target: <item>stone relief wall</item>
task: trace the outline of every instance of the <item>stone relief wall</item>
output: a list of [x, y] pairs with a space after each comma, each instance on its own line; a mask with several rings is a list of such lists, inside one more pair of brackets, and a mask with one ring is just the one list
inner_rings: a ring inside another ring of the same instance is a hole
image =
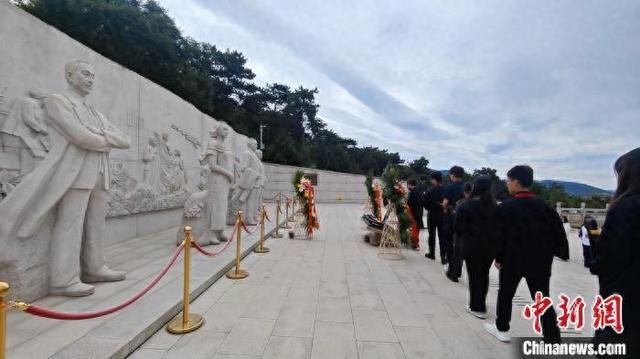
[[[7, 2], [0, 2], [0, 42], [4, 45], [0, 58], [0, 207], [11, 192], [19, 188], [23, 179], [43, 162], [50, 150], [50, 132], [47, 115], [43, 110], [43, 103], [50, 95], [65, 92], [65, 65], [69, 60], [80, 59], [90, 64], [95, 71], [95, 86], [87, 98], [88, 102], [129, 139], [129, 148], [112, 150], [108, 157], [109, 183], [106, 200], [107, 228], [111, 228], [109, 222], [117, 223], [118, 230], [104, 230], [105, 242], [112, 243], [131, 238], [130, 233], [138, 233], [142, 222], [128, 219], [144, 215], [145, 233], [167, 229], [168, 222], [178, 224], [185, 208], [192, 209], [187, 200], [207, 187], [207, 172], [200, 161], [210, 135], [221, 123], [200, 112], [193, 106], [163, 88], [107, 59]], [[34, 237], [9, 245], [0, 241], [0, 279], [13, 281], [14, 294], [28, 301], [46, 295], [51, 232], [57, 214], [54, 209], [45, 219]], [[247, 165], [248, 138], [231, 130], [225, 142], [231, 157], [230, 161], [239, 180]], [[168, 216], [175, 217], [175, 222], [167, 221]], [[237, 188], [238, 184], [233, 182], [230, 187]], [[230, 200], [236, 192], [230, 191]]]

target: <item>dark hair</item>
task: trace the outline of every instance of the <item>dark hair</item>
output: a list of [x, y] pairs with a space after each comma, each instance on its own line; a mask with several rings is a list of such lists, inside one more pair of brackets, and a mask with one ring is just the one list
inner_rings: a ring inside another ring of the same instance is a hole
[[430, 176], [423, 175], [422, 174], [419, 178], [421, 182], [424, 182], [428, 181], [429, 177]]
[[613, 197], [612, 206], [618, 203], [624, 197], [635, 195], [640, 195], [640, 148], [637, 148], [628, 152], [617, 159], [614, 166], [615, 171], [618, 178], [617, 188]]
[[478, 197], [481, 202], [488, 205], [495, 206], [496, 202], [492, 192], [492, 182], [490, 177], [482, 175], [478, 177], [473, 180], [473, 188], [472, 197]]
[[530, 166], [526, 165], [517, 165], [510, 169], [507, 173], [507, 177], [513, 180], [517, 180], [523, 187], [529, 188], [533, 183], [533, 170]]
[[459, 166], [452, 166], [449, 171], [449, 174], [454, 176], [458, 178], [462, 178], [464, 175], [464, 168]]
[[564, 216], [561, 216], [563, 223], [569, 223], [568, 217], [563, 215]]
[[583, 224], [587, 230], [593, 230], [598, 229], [598, 225], [596, 220], [595, 219], [595, 218], [588, 216], [586, 216]]
[[437, 171], [430, 173], [430, 178], [435, 180], [439, 183], [442, 183], [442, 173], [438, 171]]
[[473, 189], [474, 188], [473, 183], [469, 182], [465, 182], [463, 186], [463, 192], [466, 193], [472, 193]]
[[417, 186], [417, 180], [414, 178], [410, 179], [407, 182], [408, 185]]

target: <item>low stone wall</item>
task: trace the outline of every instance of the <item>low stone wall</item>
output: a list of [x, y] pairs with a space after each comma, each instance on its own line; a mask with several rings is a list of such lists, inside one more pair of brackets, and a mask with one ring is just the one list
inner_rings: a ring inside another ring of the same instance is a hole
[[301, 170], [310, 175], [317, 175], [316, 196], [317, 203], [365, 203], [368, 197], [364, 183], [366, 176], [344, 173], [291, 166], [284, 165], [265, 163], [265, 169], [268, 179], [267, 183], [264, 190], [264, 196], [265, 200], [273, 199], [280, 192], [290, 197], [293, 193], [292, 178], [297, 170]]

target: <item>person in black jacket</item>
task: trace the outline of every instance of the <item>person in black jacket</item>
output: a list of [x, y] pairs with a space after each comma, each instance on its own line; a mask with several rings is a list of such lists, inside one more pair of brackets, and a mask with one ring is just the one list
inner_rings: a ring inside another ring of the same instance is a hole
[[431, 173], [430, 176], [432, 188], [428, 190], [423, 202], [423, 208], [427, 210], [428, 244], [428, 251], [424, 256], [431, 259], [435, 259], [435, 246], [436, 232], [438, 238], [441, 263], [445, 265], [446, 261], [445, 247], [443, 241], [442, 223], [443, 217], [442, 196], [444, 188], [442, 184], [442, 173], [437, 171]]
[[[529, 189], [533, 182], [533, 170], [530, 166], [518, 165], [509, 170], [507, 174], [507, 187], [513, 198], [502, 203], [498, 209], [500, 236], [495, 265], [499, 270], [499, 285], [495, 323], [485, 325], [485, 329], [501, 341], [510, 341], [509, 333], [513, 298], [522, 277], [526, 280], [532, 299], [538, 291], [548, 298], [553, 257], [557, 256], [564, 260], [569, 260], [568, 242], [559, 215], [542, 200], [535, 198]], [[542, 330], [545, 341], [560, 341], [560, 334], [554, 308], [550, 307], [542, 316]]]
[[614, 293], [622, 296], [622, 316], [623, 332], [618, 334], [609, 327], [596, 331], [595, 341], [606, 343], [621, 340], [627, 343], [627, 354], [629, 358], [640, 358], [640, 286], [638, 282], [640, 278], [640, 148], [636, 148], [622, 156], [617, 160], [614, 167], [618, 178], [618, 183], [616, 191], [605, 220], [600, 237], [592, 245], [593, 256], [591, 266], [592, 273], [597, 274], [599, 281], [599, 293], [605, 299]]
[[493, 196], [491, 186], [491, 179], [486, 176], [480, 176], [473, 181], [473, 188], [470, 199], [461, 202], [457, 209], [454, 225], [454, 230], [459, 244], [462, 257], [465, 261], [469, 279], [469, 302], [468, 311], [473, 315], [484, 320], [486, 316], [486, 297], [489, 286], [489, 270], [494, 259], [497, 246], [497, 204]]
[[[424, 204], [425, 198], [426, 196], [430, 186], [429, 185], [429, 177], [424, 175], [419, 177], [419, 183], [417, 187], [417, 188], [420, 193], [421, 199], [421, 200]], [[420, 221], [420, 229], [426, 229], [426, 228], [424, 224], [424, 220], [421, 216]]]
[[463, 198], [463, 184], [462, 180], [464, 175], [464, 169], [459, 166], [452, 166], [449, 171], [449, 178], [451, 182], [445, 189], [443, 193], [443, 211], [444, 215], [443, 222], [443, 227], [444, 241], [448, 265], [446, 269], [446, 277], [454, 282], [458, 282], [458, 279], [461, 266], [458, 256], [454, 257], [454, 241], [453, 224], [455, 216], [456, 203]]

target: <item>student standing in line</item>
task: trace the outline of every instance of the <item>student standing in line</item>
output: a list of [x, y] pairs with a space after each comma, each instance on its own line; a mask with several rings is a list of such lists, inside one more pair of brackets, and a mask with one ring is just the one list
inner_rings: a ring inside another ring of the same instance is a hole
[[458, 282], [458, 277], [449, 273], [449, 269], [451, 268], [451, 261], [453, 258], [453, 224], [455, 213], [455, 207], [457, 203], [463, 196], [463, 186], [462, 179], [464, 175], [464, 169], [459, 166], [452, 166], [449, 171], [449, 178], [451, 182], [445, 189], [443, 193], [443, 211], [444, 215], [443, 222], [443, 227], [444, 241], [447, 261], [450, 264], [446, 271], [447, 278], [455, 282]]
[[[458, 281], [462, 274], [463, 259], [462, 257], [460, 239], [456, 232], [455, 233], [455, 228], [452, 228], [453, 233], [452, 238], [452, 243], [453, 249], [452, 254], [446, 274], [447, 278], [455, 282]], [[455, 215], [453, 219], [455, 224], [455, 218], [457, 215], [457, 211], [461, 204], [468, 200], [471, 196], [473, 189], [473, 182], [465, 182], [462, 188], [463, 196], [464, 197], [457, 201], [455, 208]]]
[[640, 148], [636, 148], [620, 157], [615, 163], [614, 167], [618, 180], [618, 185], [603, 226], [601, 236], [592, 244], [593, 256], [591, 272], [598, 275], [599, 283], [599, 293], [604, 300], [614, 293], [622, 296], [622, 316], [623, 332], [619, 334], [613, 331], [611, 327], [596, 331], [595, 342], [609, 343], [613, 341], [621, 340], [627, 343], [627, 352], [628, 358], [640, 358], [640, 286], [638, 282], [640, 275]]
[[[509, 170], [507, 174], [507, 187], [513, 198], [502, 203], [498, 210], [500, 232], [495, 265], [499, 270], [499, 285], [495, 323], [485, 323], [485, 329], [501, 341], [506, 342], [511, 341], [509, 332], [512, 309], [512, 301], [521, 278], [525, 278], [532, 300], [537, 292], [541, 292], [545, 297], [549, 296], [550, 279], [552, 270], [553, 257], [557, 256], [564, 260], [569, 260], [568, 241], [558, 214], [542, 200], [535, 198], [529, 189], [533, 182], [533, 170], [530, 166], [518, 165]], [[551, 307], [542, 315], [542, 330], [545, 341], [560, 341], [560, 336], [555, 309]]]
[[585, 216], [583, 224], [580, 229], [578, 236], [582, 242], [583, 254], [583, 263], [585, 268], [590, 268], [592, 259], [592, 252], [591, 245], [592, 237], [599, 236], [599, 229], [596, 221], [593, 217], [589, 216]]
[[466, 267], [469, 279], [469, 305], [466, 309], [473, 315], [482, 319], [486, 318], [486, 297], [489, 286], [489, 272], [494, 259], [498, 241], [497, 204], [491, 190], [491, 179], [486, 176], [480, 176], [473, 181], [472, 191], [469, 199], [459, 202], [454, 223], [454, 231], [460, 245], [461, 254], [466, 263]]
[[446, 254], [443, 235], [443, 214], [442, 197], [444, 189], [442, 182], [442, 173], [437, 171], [431, 173], [430, 177], [432, 188], [428, 190], [423, 202], [423, 208], [427, 210], [428, 244], [428, 251], [425, 255], [426, 258], [435, 259], [435, 246], [436, 232], [438, 238], [441, 263], [446, 264]]
[[[424, 175], [419, 177], [419, 181], [420, 180], [417, 188], [418, 188], [420, 195], [421, 201], [424, 202], [428, 191], [429, 189], [429, 177]], [[419, 229], [426, 229], [425, 225], [424, 224], [424, 211], [422, 211], [423, 214], [420, 218]]]

